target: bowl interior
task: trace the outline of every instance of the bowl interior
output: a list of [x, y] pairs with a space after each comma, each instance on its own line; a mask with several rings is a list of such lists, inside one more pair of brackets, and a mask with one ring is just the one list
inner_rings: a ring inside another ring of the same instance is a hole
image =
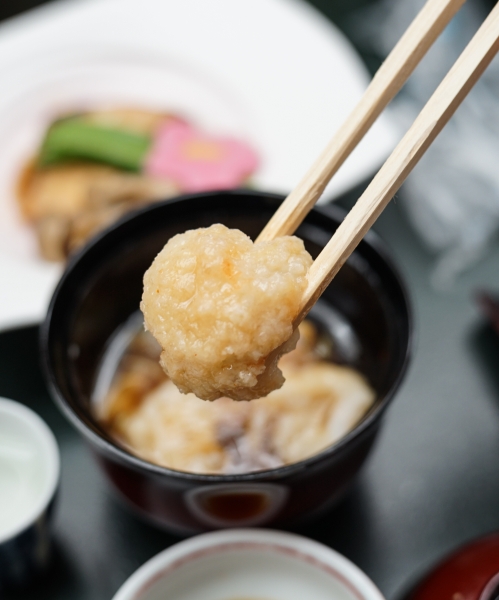
[[302, 600], [307, 597], [316, 600], [358, 600], [357, 596], [337, 577], [320, 564], [315, 564], [293, 555], [284, 547], [269, 548], [262, 544], [248, 544], [249, 547], [238, 548], [233, 545], [215, 547], [208, 549], [173, 569], [168, 570], [137, 596], [137, 600], [162, 600], [167, 597], [179, 600]]
[[249, 530], [242, 529], [201, 535], [175, 545], [150, 560], [134, 573], [112, 600], [160, 600], [164, 598], [174, 598], [180, 600], [301, 600], [305, 598], [320, 600], [382, 600], [382, 596], [371, 581], [356, 567], [346, 559], [329, 548], [300, 536], [269, 530]]
[[[91, 415], [90, 402], [101, 359], [106, 346], [119, 327], [138, 309], [142, 291], [142, 277], [155, 256], [171, 236], [189, 229], [208, 226], [217, 222], [240, 229], [255, 238], [283, 199], [279, 196], [238, 191], [190, 196], [155, 205], [121, 221], [91, 243], [69, 265], [52, 301], [43, 332], [44, 357], [50, 381], [57, 396], [71, 416], [105, 440], [114, 443]], [[338, 360], [354, 367], [363, 373], [377, 392], [377, 400], [372, 410], [379, 408], [388, 398], [401, 377], [407, 357], [410, 333], [410, 320], [406, 298], [400, 280], [387, 260], [376, 236], [370, 235], [360, 245], [327, 289], [317, 310], [322, 321], [326, 322], [334, 341]], [[342, 211], [334, 207], [321, 207], [311, 212], [297, 233], [304, 241], [309, 252], [315, 257], [327, 242], [343, 217]]]

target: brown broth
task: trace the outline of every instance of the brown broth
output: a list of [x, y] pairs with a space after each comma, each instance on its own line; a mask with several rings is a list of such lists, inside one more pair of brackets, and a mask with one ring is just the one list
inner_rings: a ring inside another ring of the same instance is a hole
[[[184, 472], [233, 474], [271, 469], [302, 460], [319, 452], [348, 431], [343, 423], [335, 438], [331, 437], [338, 421], [345, 423], [345, 414], [352, 427], [365, 414], [374, 399], [374, 393], [359, 374], [350, 368], [339, 366], [343, 349], [340, 343], [345, 340], [345, 325], [340, 323], [343, 338], [333, 336], [319, 302], [304, 326], [299, 347], [282, 359], [280, 365], [289, 381], [279, 390], [267, 397], [249, 402], [235, 402], [225, 398], [212, 403], [200, 400], [192, 395], [181, 395], [159, 366], [160, 347], [149, 333], [144, 332], [140, 313], [133, 315], [108, 344], [93, 393], [93, 411], [96, 417], [115, 439], [133, 453], [151, 462]], [[268, 508], [268, 499], [262, 495], [246, 492], [235, 497], [223, 494], [203, 500], [205, 511], [215, 517], [237, 521], [256, 517]], [[353, 386], [353, 393], [345, 390], [345, 385]]]

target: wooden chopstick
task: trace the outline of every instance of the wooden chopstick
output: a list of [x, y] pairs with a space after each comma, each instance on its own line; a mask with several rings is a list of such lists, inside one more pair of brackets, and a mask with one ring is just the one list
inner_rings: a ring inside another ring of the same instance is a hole
[[367, 132], [380, 114], [400, 89], [446, 25], [466, 0], [428, 0], [392, 51], [381, 66], [359, 102], [345, 122], [337, 132], [327, 147], [302, 180], [282, 204], [261, 232], [257, 241], [269, 240], [279, 236], [293, 234], [321, 195], [329, 181]]
[[499, 2], [498, 2], [422, 110], [410, 128], [369, 185], [310, 268], [308, 286], [304, 296], [301, 310], [296, 320], [296, 324], [302, 320], [369, 229], [435, 138], [452, 115], [499, 50]]

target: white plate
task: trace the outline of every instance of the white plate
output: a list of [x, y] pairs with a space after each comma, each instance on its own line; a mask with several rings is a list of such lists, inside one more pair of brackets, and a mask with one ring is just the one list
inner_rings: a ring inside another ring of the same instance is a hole
[[168, 598], [180, 600], [384, 600], [380, 592], [364, 573], [344, 557], [328, 547], [301, 536], [272, 530], [254, 529], [237, 529], [204, 534], [176, 544], [151, 559], [135, 572], [118, 591], [112, 600], [162, 600]]
[[[139, 0], [84, 0], [47, 5], [0, 26], [0, 282], [0, 329], [41, 321], [62, 268], [38, 258], [33, 232], [20, 220], [14, 196], [15, 176], [23, 160], [36, 149], [40, 136], [51, 117], [66, 109], [127, 102], [180, 112], [203, 127], [221, 133], [232, 133], [253, 143], [262, 158], [262, 165], [253, 180], [258, 188], [285, 193], [293, 188], [360, 97], [369, 80], [363, 64], [342, 34], [312, 8], [297, 0]], [[330, 184], [324, 198], [329, 199], [362, 181], [377, 168], [396, 142], [392, 127], [381, 118]]]

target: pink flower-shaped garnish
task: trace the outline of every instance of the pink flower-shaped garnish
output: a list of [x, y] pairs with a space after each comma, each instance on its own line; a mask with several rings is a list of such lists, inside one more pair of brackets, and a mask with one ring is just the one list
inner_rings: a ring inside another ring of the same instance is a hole
[[258, 167], [258, 156], [247, 144], [232, 138], [216, 138], [200, 132], [184, 122], [174, 121], [163, 125], [156, 135], [145, 166], [147, 173], [153, 176], [171, 179], [185, 192], [194, 192], [235, 188], [247, 179]]

